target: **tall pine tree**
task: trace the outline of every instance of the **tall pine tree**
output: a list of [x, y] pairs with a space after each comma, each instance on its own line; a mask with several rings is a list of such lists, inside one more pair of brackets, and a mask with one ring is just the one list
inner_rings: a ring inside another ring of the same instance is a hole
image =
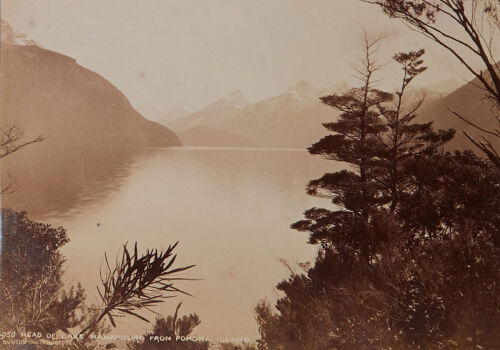
[[441, 146], [453, 136], [454, 130], [434, 131], [431, 123], [418, 123], [417, 114], [421, 101], [408, 105], [409, 85], [424, 70], [421, 51], [395, 54], [394, 59], [402, 67], [403, 75], [400, 87], [393, 95], [373, 88], [373, 75], [378, 69], [370, 56], [373, 47], [368, 43], [363, 75], [363, 85], [342, 95], [324, 96], [321, 101], [343, 112], [337, 121], [324, 125], [332, 133], [309, 148], [310, 153], [346, 163], [348, 169], [329, 174], [310, 182], [307, 189], [310, 194], [331, 198], [335, 209], [311, 208], [306, 213], [306, 219], [296, 223], [291, 227], [310, 233], [310, 244], [322, 244], [314, 264], [280, 282], [276, 287], [285, 295], [277, 301], [274, 311], [267, 303], [260, 303], [256, 309], [262, 345], [265, 349], [315, 350], [340, 349], [499, 349], [500, 338], [493, 324], [500, 319], [499, 304], [499, 232], [498, 208], [500, 190], [497, 168], [468, 151], [454, 154], [444, 153]]
[[306, 189], [309, 194], [330, 198], [339, 210], [331, 210], [316, 208], [309, 209], [305, 213], [306, 219], [291, 225], [294, 229], [310, 232], [310, 244], [320, 243], [325, 247], [340, 244], [347, 244], [367, 258], [370, 256], [370, 241], [367, 228], [378, 190], [378, 184], [373, 181], [378, 160], [379, 146], [378, 136], [386, 128], [381, 119], [378, 106], [390, 100], [392, 95], [375, 88], [376, 79], [375, 75], [382, 67], [372, 58], [379, 40], [369, 40], [365, 34], [363, 43], [364, 55], [361, 68], [356, 70], [361, 83], [359, 87], [351, 89], [343, 94], [337, 94], [321, 97], [323, 103], [341, 111], [341, 115], [337, 121], [322, 124], [324, 127], [333, 133], [323, 138], [308, 149], [311, 154], [320, 155], [327, 159], [348, 163], [348, 169], [326, 174], [318, 179], [310, 181]]
[[390, 212], [395, 212], [399, 203], [407, 193], [416, 190], [412, 177], [405, 169], [407, 160], [415, 160], [415, 157], [427, 157], [437, 152], [442, 145], [453, 138], [455, 131], [451, 129], [434, 131], [432, 122], [420, 123], [416, 122], [418, 110], [423, 102], [423, 97], [409, 107], [405, 100], [409, 84], [428, 68], [422, 66], [423, 62], [422, 57], [426, 51], [422, 50], [416, 51], [411, 51], [407, 53], [398, 53], [392, 57], [395, 61], [400, 64], [403, 72], [400, 88], [392, 96], [391, 104], [379, 104], [378, 109], [386, 128], [379, 138], [380, 147], [377, 182], [386, 189], [380, 199], [389, 204]]

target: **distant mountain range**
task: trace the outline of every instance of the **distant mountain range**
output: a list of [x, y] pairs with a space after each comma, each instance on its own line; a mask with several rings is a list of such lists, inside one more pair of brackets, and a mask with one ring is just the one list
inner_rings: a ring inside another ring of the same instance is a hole
[[[320, 123], [327, 121], [335, 120], [339, 112], [332, 108], [325, 106], [320, 102], [319, 97], [334, 93], [339, 93], [347, 89], [347, 84], [340, 84], [328, 89], [319, 89], [306, 82], [302, 81], [285, 90], [282, 94], [253, 103], [246, 101], [241, 91], [235, 91], [223, 97], [199, 111], [165, 123], [178, 134], [184, 145], [201, 146], [214, 146], [247, 147], [251, 145], [262, 147], [283, 147], [306, 148], [327, 133]], [[494, 128], [495, 114], [491, 104], [484, 99], [484, 91], [478, 88], [479, 82], [474, 80], [461, 86], [457, 80], [452, 79], [421, 88], [408, 89], [406, 97], [407, 105], [411, 105], [423, 97], [424, 101], [418, 113], [421, 121], [434, 121], [435, 127], [443, 129], [452, 128], [457, 130], [456, 138], [447, 145], [447, 149], [473, 149], [471, 142], [463, 135], [462, 130], [478, 137], [483, 135], [478, 130], [458, 119], [450, 110], [458, 113], [486, 128]], [[490, 140], [499, 147], [499, 140]]]
[[[338, 112], [333, 109], [322, 104], [319, 97], [346, 89], [347, 85], [341, 84], [328, 89], [318, 89], [303, 81], [285, 90], [282, 94], [253, 103], [247, 102], [240, 91], [235, 91], [211, 104], [200, 111], [165, 124], [180, 135], [193, 134], [196, 129], [197, 140], [190, 138], [183, 139], [183, 144], [190, 145], [195, 140], [197, 145], [213, 145], [212, 138], [215, 130], [224, 133], [225, 144], [232, 146], [246, 145], [250, 143], [262, 147], [276, 147], [305, 148], [327, 133], [320, 123], [333, 120], [337, 117]], [[234, 143], [229, 142], [228, 135]]]

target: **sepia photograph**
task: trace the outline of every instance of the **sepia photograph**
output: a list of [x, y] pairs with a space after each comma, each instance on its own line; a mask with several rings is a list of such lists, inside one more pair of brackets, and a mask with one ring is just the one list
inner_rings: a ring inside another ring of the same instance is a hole
[[500, 349], [500, 39], [500, 0], [0, 0], [0, 227], [0, 350], [496, 350]]

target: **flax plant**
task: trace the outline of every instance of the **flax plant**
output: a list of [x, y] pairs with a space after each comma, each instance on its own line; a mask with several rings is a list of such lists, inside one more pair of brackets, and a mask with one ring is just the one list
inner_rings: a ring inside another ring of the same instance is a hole
[[173, 253], [178, 243], [171, 245], [164, 251], [148, 249], [143, 255], [139, 256], [136, 241], [133, 251], [129, 251], [125, 243], [121, 252], [121, 257], [117, 257], [115, 267], [112, 268], [105, 253], [105, 266], [100, 272], [101, 286], [97, 288], [100, 299], [99, 315], [86, 327], [76, 337], [85, 337], [91, 333], [106, 316], [114, 327], [116, 327], [115, 318], [130, 315], [145, 321], [150, 321], [137, 312], [146, 310], [156, 313], [150, 308], [179, 293], [191, 295], [173, 286], [175, 281], [191, 279], [174, 276], [195, 266], [195, 265], [173, 268], [177, 255]]

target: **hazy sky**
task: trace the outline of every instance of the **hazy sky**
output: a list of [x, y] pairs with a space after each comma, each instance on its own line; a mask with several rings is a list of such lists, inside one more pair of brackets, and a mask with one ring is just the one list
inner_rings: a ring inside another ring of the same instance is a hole
[[[275, 95], [301, 79], [321, 87], [352, 79], [351, 64], [360, 57], [359, 39], [363, 28], [370, 34], [382, 33], [389, 34], [379, 51], [380, 60], [387, 63], [396, 50], [416, 49], [424, 46], [428, 49], [427, 64], [431, 67], [419, 81], [424, 85], [455, 77], [458, 71], [468, 77], [458, 64], [445, 52], [398, 22], [387, 18], [378, 9], [357, 0], [101, 0], [2, 0], [2, 17], [18, 32], [23, 33], [44, 47], [73, 57], [82, 65], [102, 75], [121, 90], [141, 112], [154, 107], [162, 111], [181, 106], [195, 110], [234, 90], [241, 90], [249, 101]], [[394, 68], [386, 74], [390, 79], [395, 72]]]

